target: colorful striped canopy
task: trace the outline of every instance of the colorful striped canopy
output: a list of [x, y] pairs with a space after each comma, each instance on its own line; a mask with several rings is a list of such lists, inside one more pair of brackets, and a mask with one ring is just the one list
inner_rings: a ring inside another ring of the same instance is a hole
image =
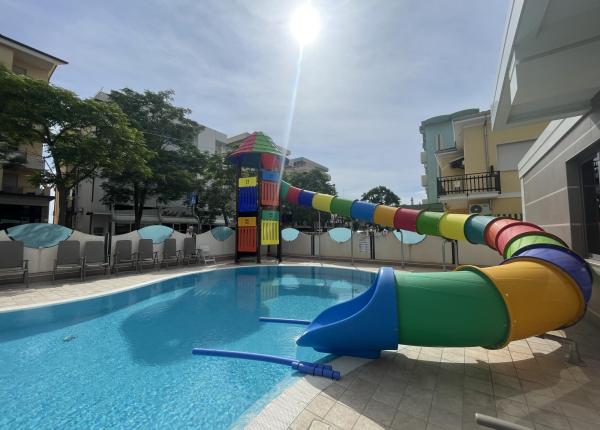
[[[240, 146], [230, 154], [227, 158], [230, 163], [250, 167], [257, 167], [258, 163], [262, 161], [263, 165], [269, 159], [276, 158], [279, 164], [286, 154], [286, 150], [276, 145], [270, 137], [261, 132], [255, 132], [243, 140]], [[268, 168], [268, 166], [262, 166]]]

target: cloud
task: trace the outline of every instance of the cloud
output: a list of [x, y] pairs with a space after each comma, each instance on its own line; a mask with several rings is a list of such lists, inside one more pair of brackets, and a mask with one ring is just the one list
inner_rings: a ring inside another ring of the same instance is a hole
[[[419, 200], [425, 195], [419, 182], [423, 169], [420, 163], [421, 137], [417, 129], [423, 119], [469, 107], [487, 109], [490, 105], [508, 0], [447, 2], [443, 0], [407, 1], [312, 0], [322, 16], [322, 30], [316, 42], [305, 50], [289, 147], [295, 156], [305, 156], [329, 167], [338, 190], [356, 198], [373, 186], [387, 185], [406, 201]], [[289, 32], [289, 16], [302, 1], [260, 0], [161, 1], [157, 0], [79, 2], [64, 0], [53, 1], [51, 9], [34, 0], [0, 0], [0, 25], [4, 34], [70, 61], [57, 70], [52, 81], [88, 98], [101, 88], [175, 89], [177, 104], [191, 108], [194, 120], [233, 136], [244, 131], [263, 130], [279, 142], [284, 142], [299, 49]]]

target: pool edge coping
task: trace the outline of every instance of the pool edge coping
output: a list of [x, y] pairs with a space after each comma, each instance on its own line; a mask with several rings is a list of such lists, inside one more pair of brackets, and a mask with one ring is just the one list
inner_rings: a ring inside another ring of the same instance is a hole
[[211, 266], [187, 272], [180, 272], [156, 278], [152, 280], [125, 286], [124, 287], [87, 295], [51, 301], [35, 304], [30, 304], [18, 305], [11, 307], [7, 307], [0, 309], [0, 314], [18, 311], [32, 310], [50, 306], [65, 304], [103, 297], [138, 289], [160, 282], [178, 277], [191, 275], [213, 271], [225, 270], [234, 268], [275, 266], [278, 267], [284, 266], [293, 267], [325, 267], [338, 268], [348, 270], [353, 270], [372, 273], [372, 271], [362, 268], [352, 267], [323, 263], [270, 263], [241, 265], [229, 263], [223, 263], [219, 266]]
[[[257, 430], [274, 429], [288, 429], [296, 419], [308, 406], [311, 402], [327, 388], [336, 382], [332, 380], [313, 376], [305, 375], [278, 394], [261, 409], [250, 417], [243, 427], [245, 429]], [[342, 373], [342, 378], [347, 374], [374, 360], [347, 356], [340, 356], [330, 362], [334, 367]], [[237, 422], [242, 425], [240, 421], [244, 418], [243, 414]], [[231, 427], [235, 429], [241, 428], [235, 424]]]

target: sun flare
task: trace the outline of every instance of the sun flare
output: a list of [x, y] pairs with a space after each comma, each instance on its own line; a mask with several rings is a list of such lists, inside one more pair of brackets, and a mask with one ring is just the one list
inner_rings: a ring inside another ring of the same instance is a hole
[[309, 3], [305, 3], [294, 12], [291, 22], [291, 29], [293, 34], [302, 47], [311, 43], [316, 39], [320, 29], [320, 19], [318, 11]]

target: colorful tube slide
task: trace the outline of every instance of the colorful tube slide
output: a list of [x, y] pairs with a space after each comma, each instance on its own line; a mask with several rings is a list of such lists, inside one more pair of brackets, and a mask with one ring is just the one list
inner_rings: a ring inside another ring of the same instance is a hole
[[451, 272], [414, 273], [395, 271], [391, 268], [381, 268], [372, 287], [356, 298], [330, 307], [315, 318], [297, 341], [298, 345], [312, 347], [321, 352], [370, 358], [377, 358], [383, 349], [396, 349], [398, 344], [445, 347], [461, 347], [480, 346], [491, 349], [501, 348], [510, 342], [573, 325], [583, 317], [592, 291], [592, 272], [583, 259], [569, 249], [563, 241], [534, 224], [507, 218], [423, 211], [379, 205], [302, 190], [282, 181], [279, 196], [289, 203], [395, 229], [400, 229], [488, 246], [498, 252], [505, 259], [499, 266], [482, 268], [471, 266], [462, 266]]

